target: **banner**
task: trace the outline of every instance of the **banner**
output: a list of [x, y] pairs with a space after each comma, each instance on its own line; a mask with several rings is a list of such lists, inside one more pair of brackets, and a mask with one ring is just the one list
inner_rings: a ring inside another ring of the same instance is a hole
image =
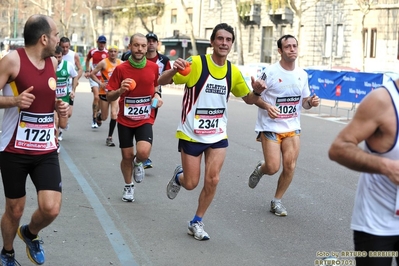
[[305, 69], [308, 74], [310, 90], [312, 94], [316, 93], [321, 99], [325, 99], [337, 101], [343, 101], [355, 103], [360, 103], [365, 96], [374, 89], [380, 87], [383, 83], [384, 74], [380, 73], [351, 72], [343, 71], [323, 70]]

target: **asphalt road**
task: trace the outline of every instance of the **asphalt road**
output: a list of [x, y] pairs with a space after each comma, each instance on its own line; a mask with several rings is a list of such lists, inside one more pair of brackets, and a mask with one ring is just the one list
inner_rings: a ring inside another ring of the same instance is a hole
[[[136, 186], [135, 203], [121, 202], [122, 191], [124, 184], [119, 165], [121, 156], [119, 147], [105, 147], [109, 120], [96, 130], [91, 129], [91, 107], [92, 97], [87, 80], [82, 79], [79, 86], [69, 131], [65, 132], [61, 147], [60, 160], [63, 178], [63, 205], [59, 217], [39, 234], [43, 239], [47, 265], [61, 266], [124, 265], [173, 266], [196, 265], [271, 265], [311, 265], [328, 253], [353, 250], [352, 233], [349, 227], [358, 174], [342, 167], [328, 159], [327, 152], [332, 141], [344, 124], [320, 118], [316, 114], [304, 115], [302, 121], [301, 149], [294, 180], [282, 201], [289, 212], [287, 217], [278, 217], [269, 212], [270, 202], [274, 194], [278, 176], [264, 177], [255, 189], [249, 189], [247, 181], [258, 160], [262, 158], [261, 145], [255, 141], [254, 125], [257, 111], [254, 106], [247, 106], [241, 100], [231, 99], [229, 106], [229, 146], [216, 196], [204, 218], [205, 229], [211, 236], [210, 241], [197, 241], [187, 234], [187, 223], [194, 215], [202, 183], [193, 191], [181, 190], [175, 200], [169, 200], [166, 196], [166, 185], [180, 159], [174, 134], [180, 116], [181, 90], [164, 88], [164, 105], [160, 110], [154, 129], [154, 141], [151, 157], [155, 168], [147, 170], [145, 180]], [[36, 194], [29, 180], [27, 192], [27, 204], [21, 223], [27, 223], [36, 206]], [[17, 237], [15, 244], [16, 258], [23, 265], [32, 265], [26, 257], [24, 243]], [[117, 130], [113, 136], [117, 145]], [[0, 203], [4, 207], [3, 197]]]

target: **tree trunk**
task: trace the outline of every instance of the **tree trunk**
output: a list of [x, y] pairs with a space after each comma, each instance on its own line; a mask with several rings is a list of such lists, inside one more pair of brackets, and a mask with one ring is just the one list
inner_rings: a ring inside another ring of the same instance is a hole
[[184, 0], [181, 0], [181, 4], [184, 10], [185, 17], [188, 24], [190, 33], [190, 37], [192, 49], [191, 55], [197, 55], [198, 53], [196, 45], [196, 39], [194, 35], [193, 27], [192, 22], [190, 19], [189, 15], [187, 11], [186, 4], [185, 6]]
[[242, 40], [241, 25], [240, 18], [238, 13], [237, 8], [238, 5], [237, 0], [232, 0], [232, 2], [233, 16], [236, 28], [236, 32], [237, 52], [237, 62], [235, 62], [239, 65], [244, 65], [244, 60], [242, 48]]

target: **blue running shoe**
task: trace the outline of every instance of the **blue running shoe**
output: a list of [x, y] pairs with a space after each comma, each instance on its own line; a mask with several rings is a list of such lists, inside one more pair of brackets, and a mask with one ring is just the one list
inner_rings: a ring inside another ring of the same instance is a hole
[[25, 242], [26, 246], [26, 250], [28, 258], [34, 263], [38, 265], [40, 265], [44, 264], [45, 260], [45, 256], [44, 251], [41, 245], [42, 243], [42, 239], [41, 241], [38, 237], [32, 240], [25, 236], [24, 234], [25, 228], [29, 225], [23, 225], [18, 228], [18, 234], [21, 239]]
[[15, 259], [15, 255], [14, 253], [10, 254], [6, 253], [7, 254], [1, 254], [1, 260], [2, 266], [14, 266], [18, 265], [21, 266]]
[[152, 163], [152, 161], [149, 157], [143, 164], [144, 169], [146, 169], [153, 168]]

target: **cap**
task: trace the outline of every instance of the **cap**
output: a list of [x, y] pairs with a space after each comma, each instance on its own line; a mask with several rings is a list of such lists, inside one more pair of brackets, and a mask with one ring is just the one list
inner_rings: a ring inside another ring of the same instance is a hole
[[158, 40], [157, 35], [153, 33], [148, 33], [146, 36], [147, 39], [152, 38], [156, 40], [157, 42]]
[[104, 35], [100, 35], [102, 36], [99, 36], [97, 42], [104, 43], [108, 42], [107, 41], [105, 36]]

